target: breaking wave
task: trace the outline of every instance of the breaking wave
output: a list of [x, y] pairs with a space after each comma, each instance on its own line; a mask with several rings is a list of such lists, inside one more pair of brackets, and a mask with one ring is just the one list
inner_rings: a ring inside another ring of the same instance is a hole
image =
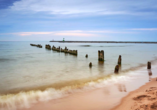
[[92, 80], [85, 83], [75, 84], [70, 86], [66, 86], [61, 88], [56, 89], [54, 88], [47, 88], [44, 90], [43, 91], [39, 89], [40, 90], [33, 90], [25, 92], [21, 92], [14, 94], [0, 95], [0, 106], [1, 110], [17, 110], [19, 108], [29, 108], [32, 104], [43, 101], [48, 101], [54, 99], [60, 98], [68, 95], [75, 92], [80, 92], [90, 90], [97, 88], [103, 87], [107, 85], [108, 85], [124, 80], [128, 80], [129, 78], [128, 76], [112, 74], [105, 77], [105, 76], [101, 78], [96, 78], [96, 79], [92, 81]]

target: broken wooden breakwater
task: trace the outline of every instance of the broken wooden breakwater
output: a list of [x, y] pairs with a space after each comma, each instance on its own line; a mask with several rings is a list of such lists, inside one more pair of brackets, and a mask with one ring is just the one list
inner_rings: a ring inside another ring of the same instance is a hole
[[58, 48], [53, 45], [51, 49], [51, 46], [49, 44], [44, 46], [46, 47], [44, 48], [51, 50], [52, 49], [54, 51], [67, 53], [71, 54], [76, 55], [78, 54], [77, 50], [70, 50], [66, 48], [68, 47], [65, 47], [65, 49], [60, 48], [60, 45]]
[[48, 44], [46, 44], [45, 47], [46, 49], [51, 50], [51, 46]]
[[53, 42], [66, 43], [134, 43], [147, 44], [157, 44], [157, 42], [152, 42], [138, 41], [51, 41], [49, 42]]
[[98, 60], [100, 61], [104, 61], [104, 51], [102, 50], [100, 51], [99, 49], [98, 54]]
[[31, 46], [35, 46], [41, 48], [42, 48], [42, 45], [40, 44], [30, 44]]

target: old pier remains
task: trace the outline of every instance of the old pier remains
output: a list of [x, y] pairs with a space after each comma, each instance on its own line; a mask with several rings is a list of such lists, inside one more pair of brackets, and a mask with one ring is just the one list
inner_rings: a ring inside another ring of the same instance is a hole
[[42, 45], [40, 44], [30, 44], [31, 46], [35, 46], [41, 48], [42, 48]]
[[76, 50], [70, 50], [66, 48], [68, 47], [65, 47], [65, 49], [60, 48], [60, 45], [57, 49], [54, 45], [52, 48], [53, 52], [54, 51], [62, 52], [71, 54], [76, 55], [78, 54], [78, 51]]
[[151, 62], [147, 62], [147, 69], [151, 69]]
[[45, 47], [46, 49], [51, 50], [51, 46], [48, 44], [46, 44]]
[[100, 61], [104, 61], [104, 51], [103, 50], [99, 51], [101, 50], [98, 50], [98, 60]]
[[122, 61], [121, 55], [119, 55], [118, 61], [118, 65], [121, 65], [121, 61]]
[[119, 65], [116, 65], [115, 68], [114, 73], [117, 73], [115, 74], [119, 73]]

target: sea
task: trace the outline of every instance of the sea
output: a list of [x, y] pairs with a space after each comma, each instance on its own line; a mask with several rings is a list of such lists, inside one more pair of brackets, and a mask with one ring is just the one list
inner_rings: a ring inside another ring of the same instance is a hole
[[[136, 79], [137, 83], [133, 85], [128, 88], [125, 84], [127, 93], [125, 95], [130, 91], [134, 90], [143, 85], [150, 80], [151, 76], [148, 75], [147, 67], [147, 63], [149, 60], [152, 64], [152, 72], [155, 77], [157, 75], [156, 71], [157, 65], [157, 44], [144, 44], [122, 43], [62, 43], [43, 41], [1, 41], [0, 44], [0, 110], [17, 110], [18, 108], [29, 107], [34, 103], [36, 103], [39, 101], [46, 101], [55, 99], [60, 98], [66, 96], [70, 93], [73, 93], [82, 91], [86, 91], [107, 86], [112, 84], [118, 83], [124, 81], [130, 81], [130, 86]], [[77, 50], [79, 55], [74, 55], [62, 52], [55, 51], [46, 49], [45, 46], [47, 44], [54, 46], [64, 48], [66, 47], [71, 50]], [[115, 66], [117, 65], [119, 55], [123, 56], [119, 74], [114, 73]], [[98, 51], [103, 49], [104, 53], [104, 61], [98, 61]], [[35, 46], [31, 46], [30, 44], [40, 44], [44, 47], [39, 48]], [[92, 63], [92, 67], [90, 69], [89, 65], [90, 61]], [[88, 53], [88, 58], [84, 57]]]

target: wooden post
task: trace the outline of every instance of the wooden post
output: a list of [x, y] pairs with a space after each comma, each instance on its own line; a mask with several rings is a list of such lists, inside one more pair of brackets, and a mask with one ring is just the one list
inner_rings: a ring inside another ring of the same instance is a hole
[[77, 50], [73, 50], [73, 54], [76, 55], [77, 55]]
[[86, 57], [87, 59], [88, 55], [87, 53], [85, 57]]
[[114, 73], [118, 73], [119, 71], [119, 65], [116, 65]]
[[45, 47], [47, 49], [51, 49], [51, 46], [48, 44], [46, 44]]
[[60, 45], [57, 49], [58, 52], [60, 52]]
[[92, 67], [92, 63], [90, 61], [89, 66], [90, 67]]
[[100, 51], [98, 51], [98, 60], [100, 61], [104, 61], [104, 51], [102, 50]]
[[147, 69], [151, 69], [151, 62], [148, 62], [147, 65]]
[[122, 55], [119, 55], [118, 61], [118, 65], [121, 65], [121, 59], [122, 61], [121, 56]]

